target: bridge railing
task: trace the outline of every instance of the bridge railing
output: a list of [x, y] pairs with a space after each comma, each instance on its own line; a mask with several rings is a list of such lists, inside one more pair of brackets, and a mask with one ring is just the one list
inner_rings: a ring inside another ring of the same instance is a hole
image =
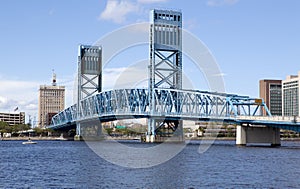
[[235, 118], [238, 118], [236, 119], [245, 120], [258, 120], [271, 121], [288, 122], [298, 122], [300, 121], [300, 117], [298, 116], [299, 117], [289, 116], [239, 116]]

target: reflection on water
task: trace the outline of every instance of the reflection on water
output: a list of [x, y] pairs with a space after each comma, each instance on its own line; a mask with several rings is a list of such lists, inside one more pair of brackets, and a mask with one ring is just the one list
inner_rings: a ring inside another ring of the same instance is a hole
[[[35, 145], [24, 145], [19, 141], [0, 141], [0, 188], [273, 188], [300, 188], [300, 181], [298, 177], [300, 174], [300, 142], [282, 142], [282, 147], [275, 148], [263, 147], [238, 147], [234, 145], [234, 141], [215, 141], [214, 145], [202, 154], [198, 153], [200, 141], [192, 141], [176, 156], [165, 163], [150, 168], [134, 169], [121, 167], [108, 162], [99, 157], [83, 142], [59, 141], [40, 141]], [[141, 144], [137, 142], [121, 143], [131, 147], [144, 148], [154, 144]], [[127, 161], [132, 157], [125, 157], [118, 153], [120, 160]], [[202, 141], [201, 146], [206, 144]], [[114, 148], [110, 150], [114, 153]]]

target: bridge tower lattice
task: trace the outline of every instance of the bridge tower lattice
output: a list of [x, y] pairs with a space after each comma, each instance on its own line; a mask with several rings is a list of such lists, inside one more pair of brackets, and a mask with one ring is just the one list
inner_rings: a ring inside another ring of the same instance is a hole
[[[168, 10], [152, 10], [150, 13], [150, 60], [148, 68], [149, 74], [149, 106], [151, 114], [154, 115], [160, 112], [155, 112], [155, 88], [161, 88], [182, 89], [182, 19], [182, 14], [180, 11]], [[147, 140], [151, 142], [155, 140], [155, 137], [159, 128], [169, 128], [170, 124], [174, 132], [174, 128], [180, 133], [179, 136], [183, 137], [182, 128], [182, 121], [178, 121], [168, 122], [150, 117], [148, 120], [148, 127]]]
[[[82, 109], [82, 107], [81, 100], [93, 95], [93, 94], [100, 93], [102, 90], [102, 48], [99, 46], [83, 45], [79, 45], [78, 52], [78, 78], [77, 101], [77, 117], [80, 117], [80, 113]], [[76, 126], [77, 127], [76, 131], [78, 136], [81, 136], [80, 130], [81, 131], [80, 123], [77, 123]]]

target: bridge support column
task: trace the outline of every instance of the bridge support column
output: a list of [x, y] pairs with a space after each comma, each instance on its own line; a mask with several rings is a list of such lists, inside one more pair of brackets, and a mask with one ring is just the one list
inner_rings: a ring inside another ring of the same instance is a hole
[[149, 143], [156, 142], [183, 142], [184, 140], [183, 127], [183, 121], [181, 120], [168, 121], [164, 120], [150, 118], [149, 120], [148, 118], [148, 131], [146, 135], [146, 142], [151, 142]]
[[151, 118], [149, 119], [148, 120], [148, 130], [146, 136], [146, 142], [151, 143], [155, 142], [155, 134], [156, 120]]
[[102, 132], [102, 125], [100, 121], [98, 120], [92, 120], [94, 121], [89, 121], [78, 123], [77, 124], [76, 131], [76, 135], [74, 138], [74, 140], [103, 140], [104, 138], [104, 136]]
[[76, 135], [74, 136], [74, 140], [77, 141], [82, 141], [83, 140], [81, 134], [81, 126], [79, 122], [77, 122], [76, 125]]
[[281, 145], [280, 138], [280, 129], [278, 128], [269, 127], [261, 126], [237, 126], [236, 133], [236, 144], [238, 145], [257, 144], [271, 144], [271, 146], [279, 146]]

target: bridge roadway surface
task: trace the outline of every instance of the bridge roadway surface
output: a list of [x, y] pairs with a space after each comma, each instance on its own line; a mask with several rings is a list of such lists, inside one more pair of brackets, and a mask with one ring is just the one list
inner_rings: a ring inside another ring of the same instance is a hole
[[[300, 132], [300, 126], [299, 118], [292, 117], [272, 116], [267, 107], [262, 99], [250, 98], [247, 96], [242, 96], [231, 94], [212, 92], [193, 90], [186, 90], [164, 89], [158, 88], [154, 90], [153, 94], [149, 94], [148, 89], [119, 89], [107, 91], [88, 97], [80, 101], [78, 105], [75, 104], [56, 114], [52, 119], [51, 124], [48, 128], [57, 129], [65, 129], [75, 125], [78, 122], [85, 122], [93, 120], [98, 120], [102, 122], [125, 119], [150, 118], [161, 120], [189, 120], [211, 122], [219, 122], [250, 126], [257, 125], [272, 127]], [[268, 116], [261, 116], [262, 109], [266, 110]], [[80, 111], [76, 112], [78, 108]]]

